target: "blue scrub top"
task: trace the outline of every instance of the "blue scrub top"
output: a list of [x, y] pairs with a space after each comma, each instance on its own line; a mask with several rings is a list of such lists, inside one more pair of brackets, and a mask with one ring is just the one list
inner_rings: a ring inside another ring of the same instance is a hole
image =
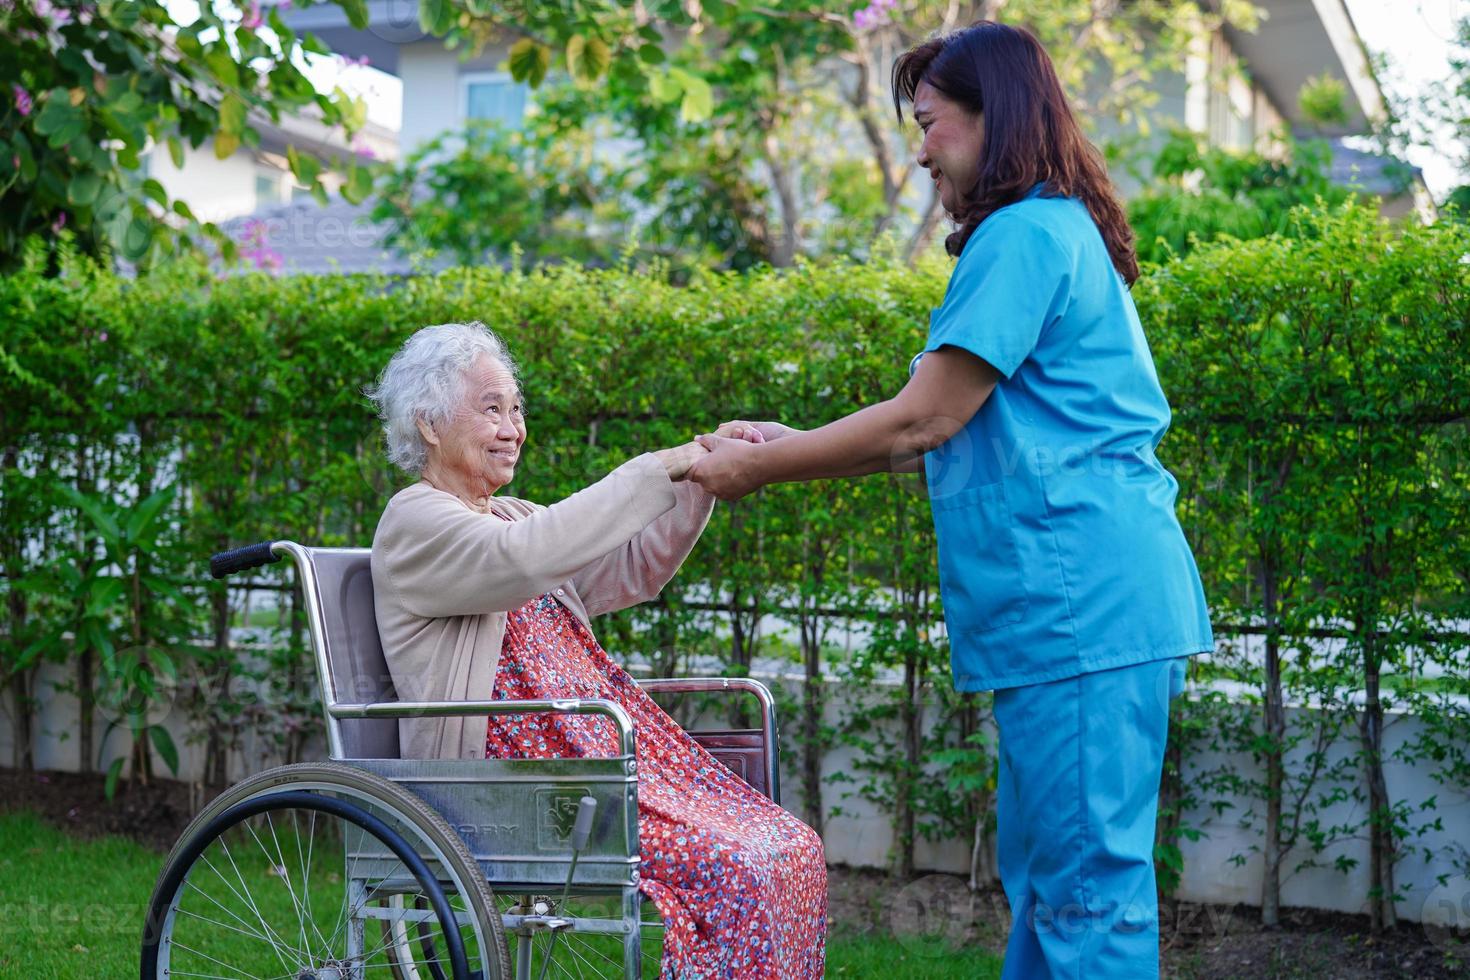
[[955, 685], [961, 692], [1013, 687], [1212, 650], [1213, 638], [1200, 576], [1174, 510], [1178, 483], [1154, 455], [1171, 418], [1131, 296], [1085, 206], [1073, 198], [1040, 196], [1039, 184], [1026, 198], [992, 213], [968, 240], [949, 282], [942, 306], [933, 312], [926, 352], [948, 346], [966, 349], [994, 366], [1004, 376], [981, 408], [953, 438], [926, 456], [926, 474], [939, 547], [940, 579]]

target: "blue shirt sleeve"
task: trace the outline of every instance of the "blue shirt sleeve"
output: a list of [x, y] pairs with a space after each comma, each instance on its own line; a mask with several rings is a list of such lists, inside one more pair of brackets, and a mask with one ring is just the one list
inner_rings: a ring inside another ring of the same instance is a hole
[[988, 362], [1009, 379], [1036, 346], [1044, 327], [1063, 311], [1072, 274], [1072, 257], [1048, 230], [1022, 216], [1001, 212], [986, 220], [967, 243], [950, 278], [943, 304], [932, 313], [926, 351], [952, 346], [965, 349]]

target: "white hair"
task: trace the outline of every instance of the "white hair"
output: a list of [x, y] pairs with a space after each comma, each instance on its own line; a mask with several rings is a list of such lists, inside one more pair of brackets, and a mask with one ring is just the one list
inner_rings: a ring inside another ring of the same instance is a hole
[[480, 321], [431, 325], [417, 330], [392, 357], [375, 384], [364, 391], [375, 404], [385, 432], [388, 461], [411, 475], [419, 475], [426, 465], [428, 448], [416, 423], [421, 419], [431, 425], [448, 420], [464, 396], [469, 369], [482, 356], [489, 356], [515, 375], [517, 370], [501, 340]]

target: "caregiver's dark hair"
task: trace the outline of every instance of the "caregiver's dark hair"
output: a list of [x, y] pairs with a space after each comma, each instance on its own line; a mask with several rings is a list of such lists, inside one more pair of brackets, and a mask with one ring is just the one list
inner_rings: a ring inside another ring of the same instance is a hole
[[982, 20], [964, 29], [924, 41], [898, 57], [891, 72], [895, 108], [902, 124], [904, 100], [911, 102], [921, 80], [972, 113], [983, 113], [983, 144], [977, 185], [966, 193], [960, 228], [946, 239], [948, 253], [957, 256], [974, 231], [993, 212], [1022, 198], [1038, 181], [1045, 184], [1043, 195], [1076, 197], [1086, 206], [1104, 241], [1114, 266], [1130, 286], [1139, 277], [1134, 238], [1099, 151], [1086, 139], [1068, 103], [1052, 63], [1039, 41], [1024, 29]]

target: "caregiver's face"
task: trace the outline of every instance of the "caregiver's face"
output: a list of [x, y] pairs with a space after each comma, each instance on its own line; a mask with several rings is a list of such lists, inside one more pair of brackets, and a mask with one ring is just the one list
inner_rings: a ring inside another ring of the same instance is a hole
[[948, 98], [926, 81], [921, 81], [915, 89], [913, 103], [914, 116], [923, 134], [923, 140], [916, 158], [918, 164], [928, 170], [937, 188], [942, 206], [950, 215], [956, 215], [975, 186], [979, 175], [981, 146], [983, 141], [982, 114], [972, 114], [964, 107]]
[[512, 480], [526, 432], [521, 393], [511, 373], [503, 364], [483, 354], [467, 372], [464, 395], [457, 409], [448, 420], [433, 427], [438, 444], [429, 443], [430, 466], [453, 476], [454, 482], [476, 494], [493, 494]]

